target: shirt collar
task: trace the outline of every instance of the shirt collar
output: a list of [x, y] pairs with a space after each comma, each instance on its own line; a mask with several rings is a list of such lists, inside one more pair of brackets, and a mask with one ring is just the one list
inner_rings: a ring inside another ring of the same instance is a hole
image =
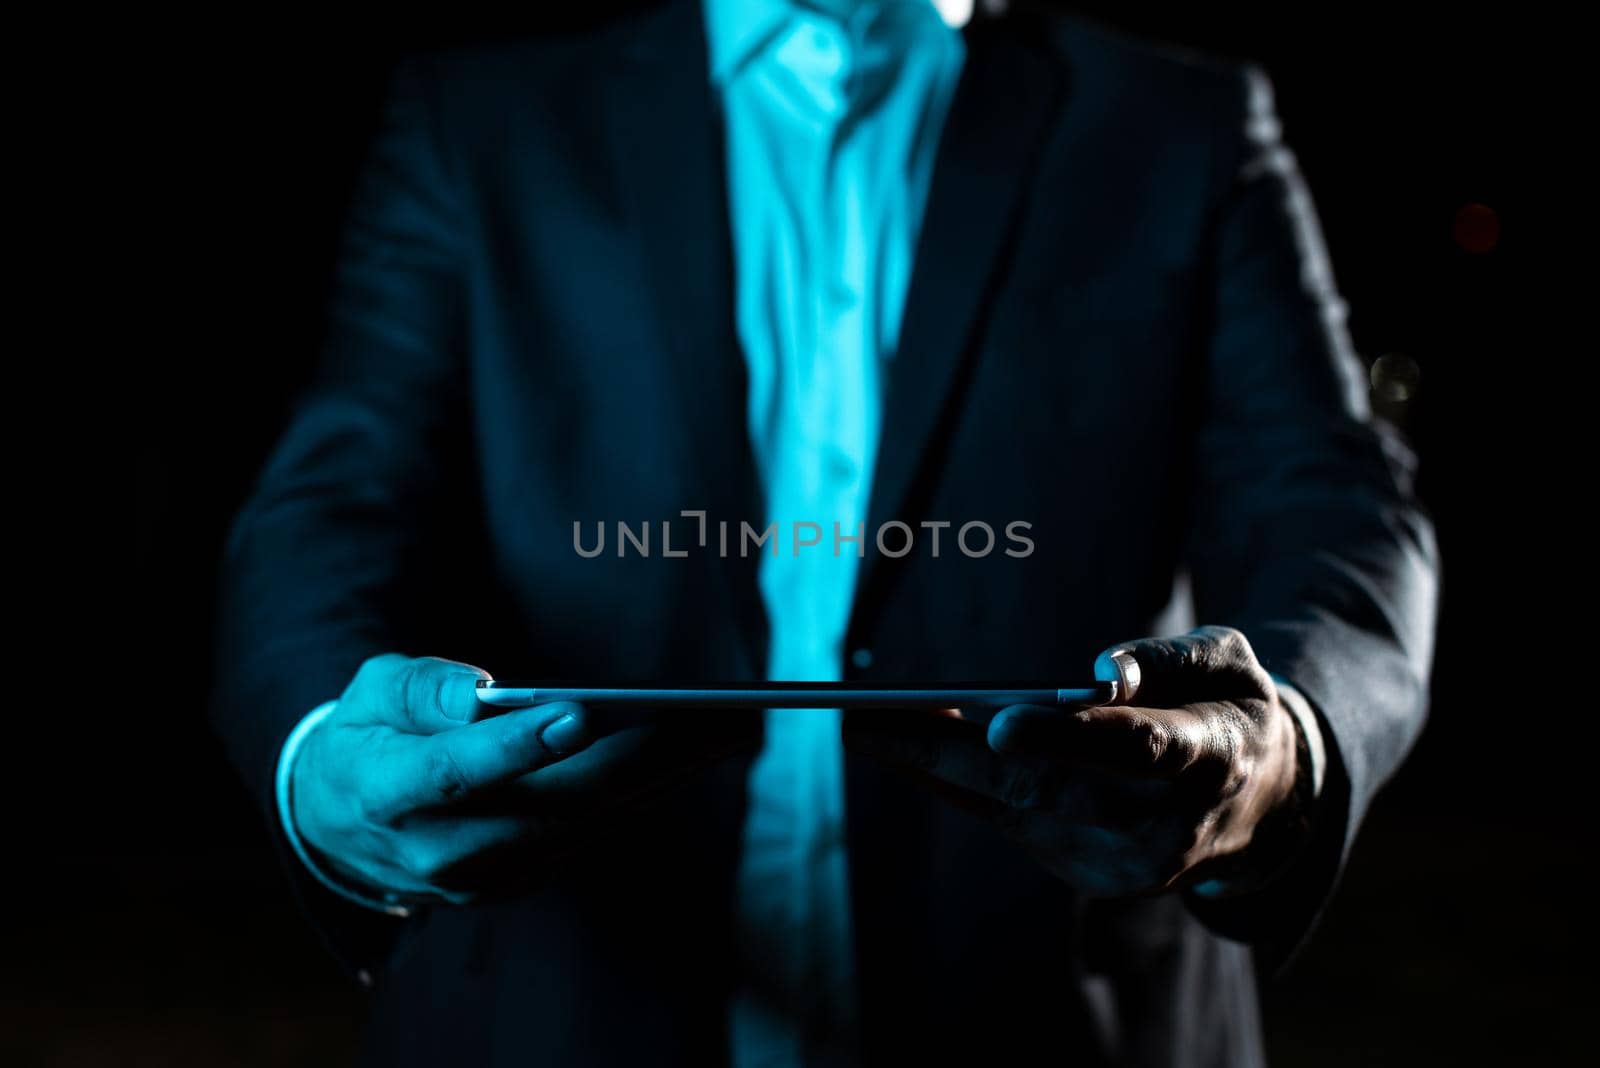
[[[871, 0], [702, 0], [711, 76], [715, 85], [723, 86], [778, 33], [796, 12], [807, 10], [842, 15]], [[972, 0], [875, 0], [881, 2], [932, 4], [950, 27], [959, 29], [968, 21], [972, 10]]]

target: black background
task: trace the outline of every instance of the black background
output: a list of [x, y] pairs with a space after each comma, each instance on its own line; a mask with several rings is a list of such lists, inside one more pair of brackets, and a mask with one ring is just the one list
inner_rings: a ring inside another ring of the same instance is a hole
[[[19, 1041], [24, 1063], [345, 1064], [353, 1054], [362, 1001], [294, 912], [258, 821], [204, 723], [213, 568], [219, 539], [313, 360], [335, 233], [389, 63], [397, 50], [523, 32], [551, 20], [508, 20], [457, 4], [421, 15], [335, 22], [235, 14], [181, 27], [139, 26], [90, 108], [76, 108], [55, 127], [82, 152], [71, 192], [111, 216], [98, 242], [64, 228], [54, 264], [71, 262], [65, 313], [95, 326], [95, 361], [58, 360], [57, 370], [108, 384], [114, 441], [74, 450], [70, 477], [25, 451], [22, 477], [98, 501], [94, 517], [43, 527], [65, 574], [100, 591], [94, 599], [58, 598], [38, 619], [57, 666], [97, 680], [91, 700], [26, 700], [39, 741], [13, 750], [11, 783], [19, 788], [29, 901], [0, 965], [0, 1042]], [[1439, 525], [1446, 579], [1432, 722], [1410, 764], [1374, 808], [1340, 894], [1297, 968], [1265, 994], [1271, 1050], [1279, 1064], [1562, 1063], [1576, 1056], [1592, 985], [1580, 947], [1579, 843], [1587, 838], [1571, 693], [1537, 684], [1538, 672], [1576, 651], [1552, 618], [1529, 610], [1529, 586], [1567, 595], [1585, 570], [1580, 534], [1561, 534], [1548, 473], [1577, 462], [1547, 435], [1570, 355], [1545, 349], [1529, 321], [1536, 205], [1522, 173], [1534, 156], [1523, 89], [1532, 59], [1504, 20], [1380, 11], [1242, 13], [1197, 6], [1177, 18], [1147, 3], [1077, 5], [1113, 23], [1205, 50], [1262, 61], [1275, 81], [1285, 132], [1311, 182], [1363, 355], [1404, 354], [1421, 368], [1420, 389], [1397, 413], [1424, 459], [1420, 492]], [[1466, 203], [1487, 204], [1502, 226], [1492, 251], [1468, 253], [1454, 239], [1455, 216]]]

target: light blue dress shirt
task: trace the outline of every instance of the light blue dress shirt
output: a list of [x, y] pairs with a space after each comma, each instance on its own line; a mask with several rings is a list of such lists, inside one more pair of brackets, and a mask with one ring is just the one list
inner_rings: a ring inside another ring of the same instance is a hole
[[[937, 143], [964, 59], [963, 39], [928, 0], [804, 3], [793, 0], [704, 0], [712, 78], [722, 100], [735, 271], [736, 322], [749, 373], [748, 428], [766, 501], [765, 522], [777, 524], [780, 551], [762, 558], [758, 580], [770, 626], [768, 677], [789, 680], [839, 680], [859, 559], [872, 535], [864, 530], [881, 423], [883, 374], [896, 344]], [[765, 745], [752, 770], [736, 898], [741, 970], [729, 1024], [736, 1068], [849, 1062], [855, 1033], [855, 994], [839, 715], [835, 710], [768, 710]]]

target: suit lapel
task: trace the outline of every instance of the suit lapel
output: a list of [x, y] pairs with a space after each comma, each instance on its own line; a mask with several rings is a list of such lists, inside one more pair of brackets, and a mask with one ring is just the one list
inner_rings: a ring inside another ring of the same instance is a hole
[[[889, 368], [884, 423], [873, 485], [869, 532], [895, 518], [915, 526], [919, 504], [916, 487], [937, 468], [936, 432], [960, 397], [958, 386], [1000, 263], [1009, 247], [1037, 145], [1057, 104], [1063, 78], [1054, 61], [1023, 42], [1013, 21], [975, 19], [966, 32], [968, 54], [939, 146], [904, 313], [898, 351]], [[864, 562], [857, 601], [860, 606], [886, 571], [877, 552], [869, 552]]]
[[[660, 417], [674, 422], [692, 496], [681, 507], [705, 510], [712, 527], [707, 547], [691, 549], [691, 555], [709, 560], [718, 596], [727, 595], [746, 648], [750, 673], [758, 676], [765, 658], [764, 620], [754, 573], [758, 558], [719, 560], [714, 523], [760, 518], [760, 494], [746, 429], [746, 374], [733, 314], [732, 245], [727, 207], [720, 111], [709, 79], [706, 43], [698, 3], [669, 2], [626, 26], [620, 69], [597, 72], [617, 179], [630, 226], [639, 236], [652, 290], [672, 394], [661, 398]], [[692, 520], [679, 520], [685, 533], [696, 528]]]

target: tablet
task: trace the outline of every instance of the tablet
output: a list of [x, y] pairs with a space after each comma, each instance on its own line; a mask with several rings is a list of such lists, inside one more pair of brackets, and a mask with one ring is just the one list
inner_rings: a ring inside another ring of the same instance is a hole
[[853, 682], [764, 682], [755, 686], [748, 684], [704, 684], [646, 688], [596, 687], [567, 684], [557, 685], [481, 679], [476, 686], [479, 701], [498, 707], [525, 707], [556, 702], [573, 702], [591, 705], [664, 708], [737, 709], [791, 708], [925, 708], [1002, 707], [1021, 704], [1052, 706], [1084, 706], [1114, 703], [1118, 692], [1116, 682], [1099, 682], [1081, 689], [985, 684], [948, 684], [923, 688]]

